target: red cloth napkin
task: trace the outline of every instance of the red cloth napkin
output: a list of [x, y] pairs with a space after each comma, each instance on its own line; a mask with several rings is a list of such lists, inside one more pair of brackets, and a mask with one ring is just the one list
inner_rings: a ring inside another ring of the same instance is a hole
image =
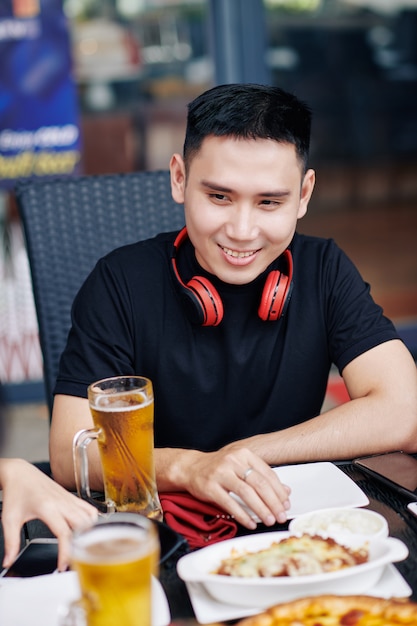
[[164, 492], [159, 495], [164, 515], [164, 520], [171, 528], [185, 537], [189, 544], [190, 548], [198, 548], [227, 539], [233, 538], [237, 534], [238, 525], [229, 515], [211, 503], [200, 501], [187, 492]]

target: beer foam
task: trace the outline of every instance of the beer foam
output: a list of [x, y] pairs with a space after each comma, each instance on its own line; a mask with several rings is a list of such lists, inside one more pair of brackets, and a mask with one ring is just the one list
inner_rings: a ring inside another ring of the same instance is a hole
[[[130, 403], [129, 400], [114, 400], [114, 396], [98, 396], [91, 408], [106, 412], [126, 412], [144, 408], [152, 403], [153, 399], [146, 396], [146, 394], [137, 391], [135, 394], [134, 404]], [[138, 404], [137, 397], [141, 400]]]
[[153, 536], [149, 537], [144, 529], [138, 526], [122, 525], [115, 523], [100, 526], [100, 524], [86, 532], [77, 538], [73, 548], [73, 556], [76, 561], [95, 563], [106, 563], [127, 562], [135, 560], [152, 552], [155, 548], [155, 540]]

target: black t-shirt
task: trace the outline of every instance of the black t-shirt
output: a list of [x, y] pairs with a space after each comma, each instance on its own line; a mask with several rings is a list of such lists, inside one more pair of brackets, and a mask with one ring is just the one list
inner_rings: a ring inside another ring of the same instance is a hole
[[[177, 260], [181, 278], [185, 283], [195, 274], [209, 278], [221, 296], [224, 307], [224, 319], [218, 327], [202, 327], [191, 323], [180, 289], [171, 268], [171, 257], [175, 232], [117, 249], [101, 260], [83, 285], [74, 303], [68, 344], [62, 356], [55, 393], [85, 397], [89, 383], [108, 376], [136, 374], [149, 377], [153, 382], [155, 397], [155, 446], [160, 447], [186, 447], [209, 451], [236, 440], [256, 434], [280, 430], [320, 414], [332, 362], [340, 371], [357, 356], [381, 343], [398, 337], [396, 330], [370, 296], [369, 289], [352, 263], [333, 241], [296, 234], [290, 246], [294, 264], [293, 288], [286, 315], [277, 321], [262, 321], [256, 314], [268, 271], [248, 285], [227, 285], [203, 270], [196, 261], [193, 247], [189, 241], [182, 245]], [[281, 257], [273, 267], [285, 272], [287, 268]]]

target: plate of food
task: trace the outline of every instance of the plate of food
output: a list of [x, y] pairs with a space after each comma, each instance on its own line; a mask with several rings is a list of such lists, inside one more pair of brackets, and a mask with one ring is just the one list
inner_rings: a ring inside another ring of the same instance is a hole
[[237, 626], [290, 626], [294, 624], [301, 626], [314, 626], [318, 624], [326, 624], [326, 626], [339, 626], [359, 624], [363, 626], [384, 626], [388, 624], [392, 626], [417, 623], [417, 603], [396, 599], [389, 599], [360, 595], [339, 596], [322, 594], [322, 595], [298, 599], [290, 602], [272, 606], [264, 612], [249, 617], [239, 622]]
[[244, 606], [253, 606], [255, 597], [257, 607], [265, 608], [281, 601], [319, 593], [335, 593], [352, 594], [363, 593], [376, 584], [387, 564], [404, 560], [408, 555], [408, 549], [402, 541], [392, 537], [378, 538], [367, 541], [357, 537], [343, 543], [338, 541], [336, 537], [324, 537], [307, 535], [294, 535], [287, 531], [278, 531], [255, 534], [236, 538], [217, 543], [182, 557], [177, 564], [178, 575], [186, 582], [197, 582], [203, 585], [207, 592], [216, 600], [223, 603]]

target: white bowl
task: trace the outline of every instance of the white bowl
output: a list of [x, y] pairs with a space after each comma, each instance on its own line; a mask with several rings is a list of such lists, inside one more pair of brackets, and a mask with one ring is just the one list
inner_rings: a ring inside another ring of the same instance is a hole
[[289, 525], [289, 530], [294, 534], [299, 534], [306, 533], [312, 535], [316, 534], [326, 536], [335, 537], [333, 536], [343, 537], [351, 535], [360, 535], [367, 538], [384, 538], [389, 536], [389, 530], [387, 521], [383, 516], [378, 513], [368, 509], [350, 508], [344, 509], [327, 509], [301, 515], [291, 521]]
[[[389, 537], [369, 541], [369, 560], [365, 563], [329, 573], [304, 576], [284, 577], [243, 578], [213, 574], [223, 559], [230, 557], [233, 550], [240, 553], [257, 551], [268, 547], [272, 544], [289, 536], [291, 532], [266, 532], [223, 541], [193, 552], [181, 558], [176, 565], [179, 577], [187, 583], [197, 582], [203, 585], [208, 593], [218, 601], [236, 606], [265, 608], [279, 602], [285, 601], [308, 595], [331, 593], [347, 595], [364, 593], [376, 584], [387, 564], [403, 560], [408, 556], [408, 550], [405, 544], [396, 538]], [[350, 546], [358, 546], [363, 544], [353, 541]]]

